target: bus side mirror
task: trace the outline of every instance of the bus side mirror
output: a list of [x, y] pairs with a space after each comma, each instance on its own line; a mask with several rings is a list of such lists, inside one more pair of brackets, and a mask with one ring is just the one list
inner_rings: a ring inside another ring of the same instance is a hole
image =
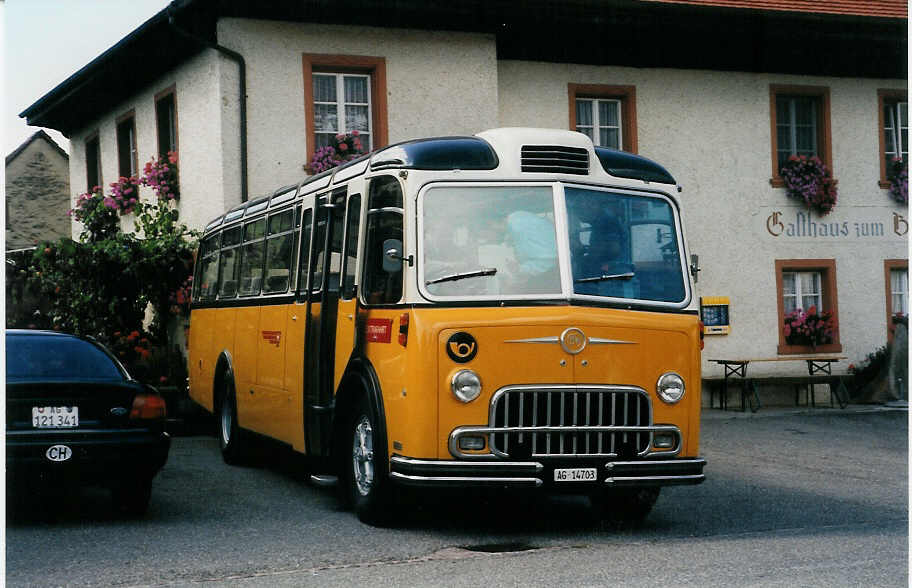
[[698, 283], [698, 272], [702, 271], [699, 265], [699, 256], [695, 254], [691, 254], [691, 258], [690, 271], [693, 277], [694, 283]]
[[387, 239], [383, 241], [382, 247], [384, 252], [382, 268], [386, 273], [396, 273], [402, 270], [401, 261], [407, 261], [410, 267], [413, 265], [413, 256], [403, 257], [402, 252], [403, 245], [401, 240], [395, 239]]

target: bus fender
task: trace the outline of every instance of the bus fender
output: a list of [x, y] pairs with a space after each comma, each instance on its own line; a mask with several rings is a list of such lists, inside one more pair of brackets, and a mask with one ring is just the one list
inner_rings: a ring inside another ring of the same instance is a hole
[[363, 394], [368, 398], [370, 405], [375, 412], [375, 422], [380, 430], [380, 438], [386, 439], [386, 420], [381, 388], [376, 372], [369, 360], [364, 357], [351, 358], [340, 384], [335, 400], [335, 407], [333, 415], [333, 429], [337, 441], [335, 445], [336, 451], [340, 451], [346, 445], [340, 445], [342, 440], [348, 441], [344, 436], [346, 422], [357, 401], [359, 394]]

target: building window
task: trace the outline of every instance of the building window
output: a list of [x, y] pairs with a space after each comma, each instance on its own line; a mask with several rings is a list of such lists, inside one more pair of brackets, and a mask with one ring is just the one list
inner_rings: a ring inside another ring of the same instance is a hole
[[569, 84], [568, 91], [570, 110], [570, 128], [589, 136], [595, 145], [622, 150], [633, 153], [637, 153], [636, 116], [636, 94], [634, 86], [620, 86]]
[[825, 87], [803, 86], [784, 86], [770, 85], [771, 130], [772, 142], [772, 186], [780, 187], [785, 184], [780, 176], [780, 170], [792, 155], [819, 157], [828, 168], [833, 171], [831, 151], [829, 89]]
[[356, 56], [304, 54], [303, 61], [306, 123], [311, 132], [307, 148], [307, 162], [311, 160], [316, 149], [328, 145], [334, 135], [358, 130], [366, 152], [387, 145], [386, 73], [384, 58]]
[[323, 73], [313, 73], [313, 80], [315, 145], [317, 149], [330, 145], [333, 137], [337, 134], [358, 131], [365, 151], [371, 151], [370, 76], [366, 75]]
[[[778, 302], [778, 323], [779, 341], [777, 354], [799, 354], [813, 352], [842, 352], [842, 347], [839, 340], [839, 324], [836, 283], [836, 274], [835, 259], [800, 259], [796, 260], [776, 260], [775, 265]], [[786, 315], [798, 309], [806, 311], [813, 306], [820, 312], [825, 311], [832, 313], [836, 327], [832, 343], [819, 345], [814, 348], [806, 345], [792, 345], [787, 343], [784, 328]]]
[[889, 188], [891, 178], [894, 172], [894, 159], [898, 158], [902, 159], [904, 168], [908, 163], [908, 101], [907, 92], [902, 90], [878, 90], [880, 153], [881, 166], [880, 187]]
[[909, 311], [909, 292], [908, 259], [891, 259], [884, 261], [886, 296], [886, 313], [888, 341], [892, 341], [895, 329], [893, 322], [893, 317], [900, 314], [908, 317]]
[[784, 311], [786, 315], [798, 309], [805, 311], [812, 307], [822, 308], [821, 272], [817, 271], [787, 271], [782, 274], [783, 282], [783, 299]]
[[85, 141], [85, 153], [87, 180], [87, 191], [91, 191], [95, 187], [101, 185], [102, 180], [100, 150], [100, 143], [97, 131]]
[[178, 152], [175, 92], [174, 86], [156, 95], [155, 100], [155, 111], [158, 146], [158, 154], [159, 158], [166, 159], [169, 152]]
[[120, 177], [136, 177], [138, 174], [138, 163], [136, 142], [135, 119], [132, 112], [119, 118], [116, 126], [118, 161], [118, 173]]

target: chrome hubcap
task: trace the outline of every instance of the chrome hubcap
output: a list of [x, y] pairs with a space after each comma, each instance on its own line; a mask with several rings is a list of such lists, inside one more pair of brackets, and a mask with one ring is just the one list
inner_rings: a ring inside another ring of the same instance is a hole
[[355, 485], [359, 493], [363, 496], [367, 496], [371, 489], [374, 478], [374, 473], [372, 435], [370, 420], [363, 414], [354, 429], [353, 442], [353, 457], [352, 461]]
[[221, 436], [222, 446], [225, 447], [229, 444], [231, 435], [232, 421], [232, 415], [230, 406], [227, 397], [222, 405], [220, 422], [221, 424]]

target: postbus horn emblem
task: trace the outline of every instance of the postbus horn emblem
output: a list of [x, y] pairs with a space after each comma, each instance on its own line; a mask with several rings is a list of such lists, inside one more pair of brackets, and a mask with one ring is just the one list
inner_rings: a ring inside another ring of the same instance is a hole
[[588, 341], [587, 338], [581, 329], [574, 327], [565, 329], [560, 337], [560, 343], [563, 350], [569, 354], [574, 355], [582, 352], [586, 346]]
[[454, 361], [458, 363], [466, 363], [472, 360], [475, 356], [477, 352], [477, 343], [473, 336], [465, 332], [457, 332], [450, 336], [447, 342], [446, 349], [448, 356]]

